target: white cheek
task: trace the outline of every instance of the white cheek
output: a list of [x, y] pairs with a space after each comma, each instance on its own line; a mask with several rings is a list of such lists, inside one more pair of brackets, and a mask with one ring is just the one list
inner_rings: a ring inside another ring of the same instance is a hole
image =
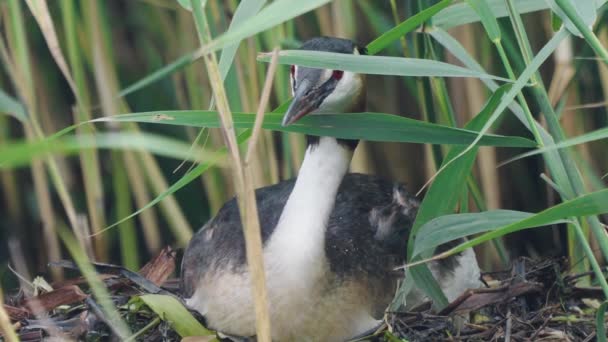
[[356, 76], [356, 73], [345, 71], [341, 80], [339, 81], [334, 90], [323, 102], [316, 113], [338, 113], [346, 111], [344, 110], [349, 110], [355, 98], [359, 96], [362, 86], [362, 82], [360, 78]]

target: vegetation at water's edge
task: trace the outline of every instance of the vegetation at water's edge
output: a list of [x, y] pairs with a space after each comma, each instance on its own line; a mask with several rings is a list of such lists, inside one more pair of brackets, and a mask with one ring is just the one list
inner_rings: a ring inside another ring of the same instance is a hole
[[[367, 138], [359, 147], [351, 169], [407, 183], [413, 194], [430, 180], [408, 249], [408, 281], [414, 281], [442, 305], [446, 304], [419, 261], [430, 257], [440, 242], [476, 234], [467, 245], [476, 247], [483, 270], [502, 268], [517, 256], [568, 256], [572, 273], [594, 272], [578, 279], [580, 285], [599, 287], [608, 297], [608, 286], [599, 266], [608, 258], [608, 239], [605, 232], [608, 207], [606, 140], [608, 136], [606, 102], [608, 91], [608, 29], [604, 1], [547, 0], [385, 1], [345, 0], [206, 1], [203, 9], [197, 0], [63, 1], [54, 2], [9, 0], [0, 2], [0, 287], [7, 291], [20, 284], [29, 292], [33, 277], [42, 273], [49, 281], [63, 278], [61, 270], [47, 268], [47, 262], [71, 257], [86, 265], [87, 258], [119, 264], [135, 270], [167, 244], [182, 248], [193, 234], [228, 198], [245, 190], [234, 186], [234, 175], [244, 175], [245, 185], [264, 186], [295, 175], [303, 156], [303, 135], [278, 131], [277, 114], [266, 116], [265, 130], [253, 135], [258, 145], [246, 172], [231, 167], [240, 156], [226, 154], [224, 136], [234, 136], [219, 129], [219, 119], [228, 120], [231, 110], [238, 120], [233, 144], [239, 143], [244, 157], [271, 56], [257, 54], [278, 48], [291, 51], [308, 38], [320, 35], [349, 37], [366, 46], [370, 55], [348, 60], [333, 56], [282, 50], [266, 113], [289, 100], [289, 62], [329, 67], [338, 63], [345, 69], [369, 73], [368, 111], [393, 114], [415, 120], [380, 115], [323, 117], [334, 129], [322, 133]], [[315, 133], [317, 118], [305, 118], [297, 132]], [[216, 53], [219, 63], [206, 57]], [[501, 136], [481, 137], [489, 132]]]

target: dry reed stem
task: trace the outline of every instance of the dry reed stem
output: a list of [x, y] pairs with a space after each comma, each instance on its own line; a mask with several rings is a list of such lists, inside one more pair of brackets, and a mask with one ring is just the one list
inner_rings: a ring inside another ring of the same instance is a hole
[[[204, 54], [203, 58], [207, 67], [208, 75], [213, 92], [216, 106], [219, 112], [223, 136], [233, 163], [233, 176], [245, 239], [247, 260], [251, 278], [256, 320], [256, 328], [257, 340], [263, 342], [271, 342], [270, 321], [264, 270], [261, 235], [257, 211], [257, 205], [253, 188], [247, 184], [251, 183], [251, 172], [245, 173], [240, 153], [231, 112], [215, 54]], [[205, 51], [205, 44], [211, 40], [209, 28], [201, 8], [193, 4], [193, 12], [202, 46], [200, 50]]]
[[[37, 120], [36, 102], [33, 93], [33, 86], [31, 82], [31, 75], [29, 67], [29, 54], [27, 50], [27, 42], [25, 38], [19, 39], [17, 32], [11, 31], [12, 25], [7, 25], [13, 20], [16, 26], [24, 26], [22, 19], [22, 14], [18, 3], [10, 3], [9, 7], [14, 6], [15, 11], [14, 15], [9, 14], [10, 10], [7, 6], [3, 8], [3, 19], [6, 23], [7, 35], [7, 45], [0, 37], [0, 56], [3, 62], [7, 66], [6, 71], [9, 75], [15, 89], [28, 111], [28, 120], [22, 122], [26, 139], [30, 142], [42, 137], [43, 135]], [[49, 246], [47, 252], [50, 259], [58, 254], [60, 249], [54, 228], [55, 224], [54, 212], [51, 207], [48, 179], [41, 160], [36, 159], [32, 161], [32, 175], [37, 201], [42, 208], [41, 213], [41, 219], [46, 240]], [[70, 222], [74, 223], [75, 213], [71, 199], [65, 197], [66, 193], [62, 188], [64, 184], [60, 182], [54, 184], [60, 196], [60, 200], [64, 206]], [[56, 170], [53, 158], [47, 160], [52, 179]], [[20, 40], [24, 51], [20, 51], [16, 45]], [[54, 277], [60, 277], [62, 273], [54, 272]], [[25, 53], [24, 59], [19, 57]], [[9, 49], [13, 55], [9, 54]]]
[[[106, 117], [121, 112], [131, 112], [125, 100], [118, 100], [116, 96], [120, 89], [116, 66], [110, 56], [109, 48], [104, 42], [102, 31], [104, 25], [99, 16], [101, 12], [98, 8], [99, 4], [95, 1], [85, 2], [84, 10], [85, 22], [89, 25], [91, 34], [90, 40], [93, 52], [92, 61], [94, 78], [102, 105], [102, 111]], [[164, 198], [159, 204], [161, 211], [180, 246], [186, 246], [192, 235], [192, 229], [181, 208], [172, 194]], [[132, 154], [137, 163], [126, 165], [126, 168], [132, 168], [136, 170], [145, 169], [147, 185], [154, 194], [158, 195], [166, 191], [169, 185], [156, 159], [149, 152], [142, 151]], [[140, 132], [138, 125], [133, 123], [126, 125], [126, 129], [136, 133]], [[92, 236], [99, 236], [105, 229], [95, 232]], [[108, 125], [114, 125], [111, 121]], [[143, 193], [144, 189], [138, 189]]]
[[575, 75], [576, 71], [573, 64], [572, 38], [568, 37], [561, 42], [555, 51], [554, 56], [555, 65], [552, 79], [549, 87], [548, 94], [551, 103], [554, 107], [563, 96]]
[[233, 174], [239, 207], [245, 236], [247, 260], [252, 281], [254, 302], [256, 317], [256, 330], [258, 339], [263, 342], [270, 342], [270, 322], [268, 312], [262, 251], [259, 222], [253, 218], [257, 215], [255, 196], [247, 196], [246, 179], [241, 158], [239, 152], [232, 116], [223, 87], [215, 56], [204, 56], [216, 101], [216, 105], [220, 116], [225, 141], [233, 162]]
[[50, 52], [70, 87], [74, 95], [78, 97], [79, 93], [74, 82], [65, 59], [62, 53], [54, 26], [47, 4], [47, 0], [25, 0], [28, 6], [40, 28]]
[[[139, 218], [144, 235], [144, 240], [147, 250], [153, 254], [157, 253], [162, 247], [162, 239], [155, 210], [146, 210], [140, 213]], [[144, 179], [136, 168], [128, 167], [127, 166], [126, 171], [128, 175], [129, 181], [133, 186], [132, 196], [138, 208], [142, 208], [143, 207], [152, 200]], [[137, 161], [134, 154], [130, 153], [124, 153], [122, 156], [125, 165], [137, 165]]]
[[257, 141], [259, 138], [264, 118], [265, 110], [269, 101], [270, 93], [272, 89], [273, 81], [277, 66], [278, 56], [278, 48], [275, 48], [272, 53], [272, 56], [264, 86], [257, 112], [251, 137], [249, 143], [245, 161], [246, 165], [250, 162], [257, 145]]
[[[254, 284], [254, 298], [256, 302], [256, 320], [258, 339], [270, 342], [270, 321], [265, 274], [264, 272], [262, 242], [261, 238], [259, 220], [253, 180], [253, 172], [251, 162], [255, 153], [256, 143], [259, 138], [264, 117], [264, 112], [268, 102], [277, 65], [278, 57], [278, 49], [273, 50], [273, 57], [269, 68], [257, 113], [252, 135], [250, 139], [244, 163], [244, 183], [246, 215], [245, 219], [245, 234], [247, 246], [247, 254], [249, 266], [251, 271], [252, 260], [256, 267], [261, 267], [255, 274], [251, 272], [252, 280]], [[263, 332], [263, 338], [259, 338]]]
[[[602, 61], [598, 60], [597, 63], [601, 85], [602, 94], [604, 99], [608, 99], [608, 68]], [[599, 102], [570, 107], [565, 109], [570, 109], [570, 110], [582, 108], [593, 108], [606, 106], [608, 103], [608, 101], [601, 101]], [[599, 38], [603, 41], [608, 41], [608, 29], [604, 28], [599, 33]]]
[[7, 342], [15, 342], [19, 341], [19, 340], [14, 330], [12, 325], [11, 325], [9, 317], [4, 308], [3, 303], [3, 292], [0, 286], [0, 331], [2, 338], [6, 339]]
[[[16, 68], [12, 79], [19, 95], [24, 101], [29, 114], [30, 121], [24, 124], [26, 132], [29, 128], [33, 134], [27, 139], [40, 139], [44, 138], [44, 133], [41, 127], [38, 109], [38, 105], [31, 66], [32, 62], [25, 31], [25, 25], [21, 8], [18, 2], [11, 2], [8, 6], [13, 15], [8, 18], [13, 21], [13, 25], [17, 29], [14, 33], [13, 40], [9, 39], [9, 45], [12, 49]], [[76, 224], [76, 211], [61, 174], [56, 159], [49, 157], [45, 159], [47, 165], [51, 180], [66, 211], [70, 223], [73, 228]]]
[[[78, 38], [77, 18], [78, 14], [74, 1], [64, 0], [60, 6], [64, 32], [64, 39], [70, 68], [75, 86], [74, 92], [75, 103], [71, 104], [74, 124], [92, 120], [91, 96], [87, 81], [83, 57], [87, 54], [81, 51], [82, 43]], [[86, 200], [87, 215], [90, 227], [95, 231], [99, 230], [106, 226], [104, 190], [102, 182], [102, 168], [99, 154], [96, 149], [79, 151], [79, 156], [82, 173], [82, 181], [84, 193]], [[76, 135], [88, 134], [94, 134], [96, 130], [92, 125], [77, 127]], [[68, 70], [63, 71], [65, 77], [69, 80]], [[60, 268], [53, 268], [53, 272], [64, 271]], [[55, 63], [60, 64], [59, 59]], [[67, 173], [73, 177], [73, 173]], [[55, 108], [51, 104], [50, 108]]]

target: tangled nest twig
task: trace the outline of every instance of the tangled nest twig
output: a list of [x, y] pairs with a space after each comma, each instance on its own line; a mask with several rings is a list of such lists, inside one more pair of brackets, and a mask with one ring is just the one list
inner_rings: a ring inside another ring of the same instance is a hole
[[[430, 305], [421, 306], [411, 312], [388, 313], [385, 328], [369, 338], [375, 340], [405, 339], [409, 341], [590, 341], [595, 338], [595, 312], [603, 295], [597, 287], [576, 287], [576, 281], [589, 274], [563, 276], [564, 260], [544, 260], [535, 262], [528, 259], [520, 259], [515, 262], [511, 270], [484, 274], [483, 279], [491, 284], [485, 288], [468, 291], [437, 313], [432, 310]], [[80, 288], [87, 285], [83, 278], [76, 278], [53, 286], [54, 290], [26, 299], [21, 292], [8, 297], [4, 305], [22, 341], [41, 341], [48, 335], [92, 341], [109, 339], [116, 335], [94, 298]], [[178, 295], [177, 280], [167, 280], [175, 268], [175, 252], [167, 248], [137, 273], [117, 266], [101, 264], [95, 265], [123, 318], [130, 326], [132, 331], [141, 331], [138, 340], [153, 341], [170, 341], [179, 340], [179, 336], [172, 326], [145, 308], [131, 309], [128, 304], [132, 296], [148, 293], [172, 293]], [[55, 265], [70, 268], [75, 267], [71, 262], [60, 262]], [[202, 317], [195, 315], [202, 322]]]

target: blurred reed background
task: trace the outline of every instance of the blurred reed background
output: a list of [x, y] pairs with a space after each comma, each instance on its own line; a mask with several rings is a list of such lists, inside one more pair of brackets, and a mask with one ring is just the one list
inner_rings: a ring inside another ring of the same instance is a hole
[[[31, 118], [27, 125], [13, 116], [0, 115], [0, 144], [20, 140], [34, 141], [79, 122], [121, 113], [183, 109], [209, 109], [212, 95], [203, 60], [199, 60], [142, 89], [123, 97], [116, 96], [126, 87], [200, 46], [192, 14], [173, 0], [48, 1], [48, 13], [74, 82], [71, 86], [65, 79], [27, 3], [21, 0], [0, 1], [0, 84], [3, 107], [17, 106]], [[0, 168], [0, 287], [11, 288], [18, 283], [8, 264], [26, 281], [41, 273], [59, 279], [61, 272], [47, 267], [49, 261], [69, 257], [56, 232], [69, 226], [94, 260], [120, 264], [136, 270], [165, 245], [181, 247], [234, 193], [230, 171], [225, 167], [213, 166], [198, 179], [141, 214], [94, 238], [88, 237], [144, 206], [183, 176], [194, 165], [189, 161], [155, 156], [147, 151], [86, 149], [71, 157], [58, 155], [17, 168]], [[434, 1], [396, 1], [336, 0], [313, 11], [243, 41], [224, 83], [232, 111], [255, 113], [267, 66], [255, 60], [259, 52], [270, 51], [275, 47], [291, 50], [310, 37], [325, 35], [351, 38], [364, 45]], [[369, 75], [368, 111], [396, 114], [422, 120], [461, 127], [481, 110], [490, 93], [479, 80], [471, 78], [422, 78]], [[570, 37], [563, 41], [554, 57], [540, 68], [552, 102], [558, 110], [562, 127], [569, 138], [607, 126], [608, 117], [604, 104], [608, 94], [608, 71], [584, 41]], [[560, 202], [551, 188], [538, 176], [546, 170], [541, 157], [534, 156], [498, 168], [498, 163], [521, 153], [524, 149], [481, 147], [462, 205], [473, 212], [499, 208], [536, 212]], [[367, 142], [359, 145], [351, 170], [376, 174], [408, 184], [409, 191], [415, 193], [436, 171], [445, 147], [416, 144]], [[479, 260], [485, 271], [500, 268], [511, 258], [520, 255], [567, 255], [574, 238], [561, 229], [550, 227], [507, 235], [505, 243], [479, 245]], [[294, 176], [302, 159], [305, 145], [302, 135], [263, 131], [254, 164], [255, 187], [267, 185]], [[224, 145], [220, 130], [150, 125], [109, 123], [79, 126], [78, 133], [151, 131], [215, 151]], [[449, 31], [490, 74], [505, 76], [505, 68], [480, 22], [455, 27]], [[588, 192], [605, 188], [608, 163], [605, 140], [573, 147]], [[460, 63], [427, 35], [411, 33], [380, 54], [435, 59], [456, 64]], [[534, 52], [553, 35], [550, 12], [545, 10], [522, 15]], [[213, 37], [227, 30], [239, 1], [209, 0], [205, 8]], [[508, 16], [499, 20], [504, 46], [517, 76], [525, 69]], [[279, 66], [268, 111], [290, 98], [288, 66]], [[497, 134], [531, 136], [512, 115], [505, 115], [495, 125]], [[603, 44], [608, 45], [608, 30], [604, 14], [595, 26]], [[531, 105], [531, 112], [539, 119], [539, 108]]]

